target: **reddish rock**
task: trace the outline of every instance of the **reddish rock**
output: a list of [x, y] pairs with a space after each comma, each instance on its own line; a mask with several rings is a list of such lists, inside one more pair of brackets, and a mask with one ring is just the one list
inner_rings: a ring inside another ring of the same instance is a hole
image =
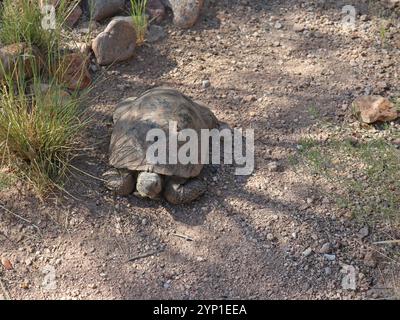
[[37, 47], [29, 45], [25, 43], [17, 43], [13, 44], [0, 48], [0, 81], [4, 80], [5, 73], [15, 79], [16, 79], [20, 76], [19, 72], [23, 69], [24, 77], [28, 79], [34, 76], [34, 72], [38, 72], [43, 69], [44, 65], [44, 60], [40, 51]]
[[358, 98], [353, 102], [354, 114], [363, 122], [369, 124], [379, 121], [391, 121], [395, 120], [398, 116], [398, 112], [395, 107], [393, 103], [386, 98], [379, 96], [363, 96]]
[[1, 264], [2, 264], [5, 270], [12, 270], [13, 268], [13, 266], [10, 260], [6, 258], [2, 258], [1, 260]]
[[67, 88], [73, 90], [80, 90], [89, 87], [92, 81], [91, 76], [88, 70], [88, 57], [85, 56], [79, 53], [73, 53], [64, 56], [61, 61], [59, 71], [60, 69], [61, 74], [59, 77], [62, 84]]

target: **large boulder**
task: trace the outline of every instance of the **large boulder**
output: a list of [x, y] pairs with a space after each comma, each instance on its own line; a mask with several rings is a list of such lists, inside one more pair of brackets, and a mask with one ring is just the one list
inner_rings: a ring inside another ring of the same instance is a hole
[[100, 65], [108, 65], [115, 62], [125, 61], [133, 56], [136, 46], [136, 33], [132, 24], [126, 20], [116, 19], [111, 21], [104, 31], [95, 38], [92, 43], [92, 48], [96, 57], [97, 61]]
[[169, 3], [165, 3], [171, 7], [174, 15], [174, 24], [181, 28], [190, 28], [195, 24], [199, 17], [204, 4], [204, 0], [169, 0]]
[[396, 109], [395, 105], [386, 98], [379, 96], [362, 96], [353, 101], [353, 110], [355, 115], [363, 122], [369, 124], [374, 123], [380, 121], [382, 122], [387, 121], [391, 121], [395, 120], [398, 116], [398, 112]]
[[125, 7], [125, 0], [86, 0], [82, 3], [85, 10], [93, 20], [98, 21], [105, 20], [103, 19], [109, 18], [123, 11]]

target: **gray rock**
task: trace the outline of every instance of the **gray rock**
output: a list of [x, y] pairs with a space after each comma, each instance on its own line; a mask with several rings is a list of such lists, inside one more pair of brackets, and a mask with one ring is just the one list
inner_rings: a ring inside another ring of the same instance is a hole
[[306, 257], [310, 256], [312, 252], [312, 249], [311, 248], [307, 248], [302, 254]]
[[97, 61], [99, 65], [108, 65], [115, 62], [125, 61], [133, 56], [136, 46], [136, 33], [132, 24], [123, 20], [112, 20], [106, 29], [95, 38], [92, 43], [92, 48], [96, 57]]
[[169, 289], [171, 286], [171, 280], [167, 280], [163, 285], [164, 289]]
[[369, 235], [369, 230], [368, 226], [364, 226], [366, 227], [361, 228], [358, 233], [358, 236], [361, 238], [359, 239], [363, 239]]
[[202, 86], [203, 88], [207, 88], [210, 87], [211, 84], [209, 80], [203, 80], [202, 82]]
[[326, 243], [321, 247], [320, 252], [320, 253], [325, 254], [327, 254], [331, 252], [332, 248], [331, 244], [328, 242]]
[[324, 256], [327, 260], [332, 261], [334, 261], [336, 259], [336, 255], [334, 254], [324, 254]]
[[329, 267], [327, 267], [323, 270], [325, 271], [325, 275], [330, 275], [332, 273], [332, 269]]
[[83, 2], [83, 6], [89, 14], [92, 20], [100, 21], [113, 16], [123, 11], [125, 7], [125, 0], [87, 0]]

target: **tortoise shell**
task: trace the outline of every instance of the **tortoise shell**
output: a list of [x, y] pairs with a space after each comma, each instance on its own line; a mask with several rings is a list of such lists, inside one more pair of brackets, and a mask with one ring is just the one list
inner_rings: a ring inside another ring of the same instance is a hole
[[[169, 176], [188, 178], [198, 176], [204, 166], [200, 163], [179, 164], [156, 164], [149, 162], [146, 158], [147, 149], [155, 142], [145, 140], [150, 129], [160, 129], [164, 131], [166, 138], [166, 150], [168, 163], [169, 129], [170, 123], [176, 122], [178, 132], [184, 129], [193, 129], [198, 134], [199, 159], [201, 159], [200, 136], [201, 129], [213, 129], [217, 127], [218, 122], [215, 116], [207, 107], [195, 102], [178, 91], [170, 88], [155, 88], [146, 92], [138, 98], [128, 98], [118, 105], [114, 114], [114, 128], [111, 139], [110, 150], [110, 165], [118, 169], [125, 169], [133, 171], [147, 171]], [[178, 149], [187, 142], [177, 141]]]

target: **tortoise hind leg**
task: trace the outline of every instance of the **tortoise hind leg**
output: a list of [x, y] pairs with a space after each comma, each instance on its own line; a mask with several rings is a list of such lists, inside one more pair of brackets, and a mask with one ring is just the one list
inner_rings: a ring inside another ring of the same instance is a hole
[[195, 178], [187, 180], [182, 178], [174, 178], [174, 177], [167, 180], [165, 186], [164, 196], [167, 201], [173, 204], [182, 204], [189, 203], [195, 200], [205, 193], [207, 188], [206, 183], [199, 178]]

